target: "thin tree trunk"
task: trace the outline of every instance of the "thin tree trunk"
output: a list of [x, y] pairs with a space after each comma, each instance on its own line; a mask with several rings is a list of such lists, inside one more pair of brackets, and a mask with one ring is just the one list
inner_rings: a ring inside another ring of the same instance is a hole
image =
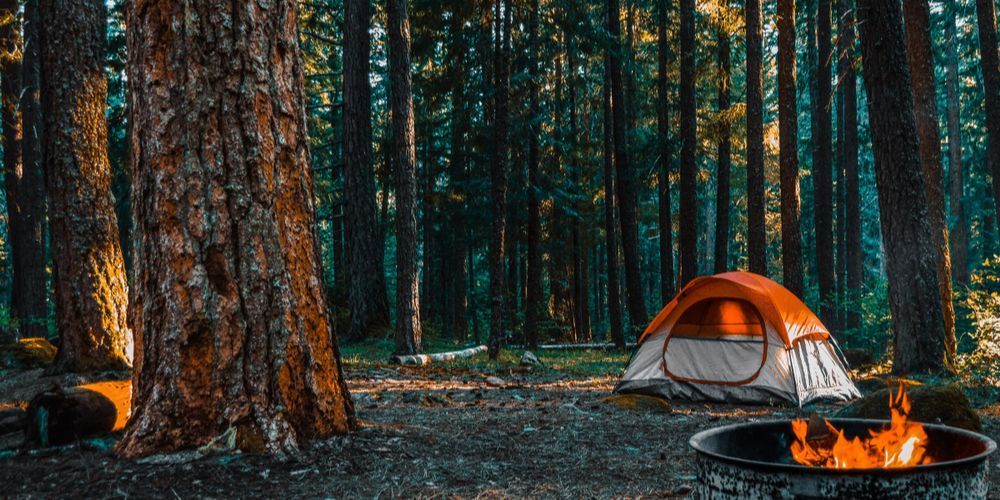
[[344, 188], [346, 252], [349, 284], [348, 297], [351, 319], [346, 335], [348, 339], [357, 340], [378, 335], [389, 327], [388, 304], [386, 298], [379, 221], [376, 212], [375, 172], [372, 163], [371, 86], [369, 79], [370, 60], [370, 5], [369, 0], [344, 0], [344, 81], [343, 104], [345, 152]]
[[529, 37], [528, 90], [529, 95], [528, 138], [528, 187], [527, 191], [528, 203], [527, 250], [527, 282], [525, 316], [525, 341], [528, 347], [534, 349], [538, 347], [538, 324], [542, 309], [542, 275], [541, 228], [539, 194], [541, 189], [539, 175], [540, 160], [539, 141], [540, 129], [538, 125], [540, 111], [538, 95], [539, 61], [538, 51], [539, 37], [538, 32], [539, 0], [531, 0], [528, 24]]
[[714, 273], [722, 273], [729, 270], [729, 235], [730, 213], [731, 130], [728, 120], [728, 114], [730, 103], [731, 76], [730, 61], [730, 46], [729, 33], [720, 30], [718, 37], [718, 110], [723, 119], [719, 132], [721, 136], [718, 146], [717, 158], [716, 226], [715, 230]]
[[613, 343], [620, 349], [625, 349], [625, 344], [621, 313], [621, 303], [618, 270], [618, 256], [617, 233], [615, 211], [615, 195], [614, 174], [613, 167], [614, 159], [613, 132], [614, 126], [612, 86], [611, 82], [613, 73], [610, 54], [606, 54], [604, 59], [603, 112], [603, 172], [605, 216], [605, 244], [607, 273], [608, 311], [610, 326], [610, 337]]
[[497, 149], [490, 168], [490, 187], [492, 211], [489, 276], [490, 274], [490, 325], [488, 346], [490, 359], [497, 359], [503, 344], [503, 315], [505, 290], [504, 281], [505, 241], [507, 201], [507, 165], [509, 156], [508, 99], [509, 88], [508, 73], [508, 61], [512, 7], [509, 1], [497, 0], [495, 20], [497, 27], [499, 50], [495, 57], [496, 104], [495, 108], [496, 144]]
[[846, 293], [849, 304], [846, 316], [846, 327], [852, 329], [859, 328], [861, 317], [856, 302], [860, 295], [864, 280], [862, 241], [862, 231], [860, 215], [860, 180], [858, 158], [857, 120], [858, 116], [857, 101], [857, 80], [854, 66], [856, 33], [853, 0], [838, 0], [839, 33], [838, 44], [840, 77], [838, 85], [843, 97], [844, 133], [842, 150], [845, 176], [845, 239]]
[[695, 11], [694, 0], [681, 0], [680, 7], [680, 131], [681, 143], [680, 166], [680, 221], [679, 233], [681, 288], [698, 276], [698, 197], [696, 153], [696, 124], [695, 39], [694, 15]]
[[[132, 290], [131, 316], [141, 348], [133, 378], [134, 412], [118, 450], [128, 457], [195, 447], [234, 429], [236, 446], [244, 451], [284, 453], [295, 451], [303, 441], [347, 432], [353, 421], [352, 403], [342, 376], [337, 346], [323, 292], [310, 170], [301, 61], [296, 32], [296, 2], [288, 0], [242, 8], [226, 1], [204, 0], [184, 5], [163, 0], [131, 11], [128, 23], [128, 72], [132, 104], [135, 216], [141, 238], [136, 247], [136, 285]], [[186, 43], [178, 43], [173, 26], [183, 25]], [[174, 112], [173, 119], [163, 120], [163, 110]]]
[[893, 354], [895, 373], [940, 371], [949, 368], [941, 302], [937, 290], [937, 275], [924, 180], [919, 170], [911, 167], [921, 161], [914, 108], [914, 102], [905, 44], [901, 6], [897, 3], [878, 0], [858, 0], [858, 10], [862, 44], [865, 84], [867, 89], [883, 242], [885, 249], [890, 308], [894, 333]]
[[833, 222], [833, 194], [832, 179], [833, 171], [831, 113], [832, 104], [831, 73], [831, 66], [833, 58], [831, 40], [831, 7], [830, 0], [819, 0], [815, 36], [817, 50], [815, 71], [813, 133], [813, 180], [814, 184], [816, 268], [820, 295], [820, 315], [825, 324], [831, 327], [836, 324], [835, 311], [836, 293]]
[[765, 211], [764, 145], [763, 126], [762, 41], [762, 16], [760, 0], [745, 0], [746, 76], [746, 124], [747, 136], [746, 141], [747, 167], [747, 247], [749, 272], [767, 276], [767, 251]]
[[449, 330], [454, 338], [464, 339], [468, 332], [467, 309], [467, 282], [469, 278], [466, 272], [467, 236], [465, 207], [468, 201], [466, 186], [466, 160], [465, 144], [468, 124], [465, 89], [465, 54], [466, 50], [465, 35], [462, 24], [466, 16], [463, 0], [453, 1], [451, 44], [452, 79], [451, 144], [450, 178], [454, 202], [451, 208], [452, 247], [449, 251], [451, 255], [450, 269], [454, 286], [452, 319]]
[[608, 29], [612, 42], [610, 53], [614, 155], [614, 159], [616, 174], [617, 202], [619, 210], [630, 323], [634, 331], [644, 327], [646, 320], [646, 313], [640, 267], [640, 258], [638, 244], [637, 197], [634, 174], [629, 161], [626, 129], [628, 125], [627, 118], [621, 56], [625, 53], [622, 44], [619, 2], [615, 0], [608, 0]]
[[954, 0], [946, 0], [945, 5], [944, 30], [946, 59], [945, 64], [945, 81], [947, 101], [947, 123], [950, 195], [949, 206], [951, 223], [950, 240], [950, 252], [953, 278], [957, 284], [967, 284], [969, 280], [968, 247], [968, 229], [965, 217], [964, 184], [964, 170], [962, 157], [961, 112], [959, 89], [958, 45], [955, 25], [958, 15]]
[[17, 215], [8, 209], [8, 220], [19, 219], [17, 224], [11, 223], [13, 278], [12, 289], [13, 317], [18, 319], [20, 337], [47, 337], [48, 297], [50, 288], [47, 284], [46, 269], [48, 260], [46, 256], [46, 191], [42, 147], [44, 125], [41, 109], [41, 89], [40, 85], [41, 65], [41, 32], [38, 0], [28, 0], [24, 3], [23, 18], [23, 37], [20, 86], [17, 90], [21, 115], [20, 174], [8, 177], [8, 182], [16, 180], [15, 198], [18, 209]]
[[421, 325], [420, 320], [417, 236], [416, 177], [416, 161], [412, 90], [412, 80], [410, 72], [410, 30], [406, 0], [388, 0], [387, 11], [387, 27], [389, 42], [390, 83], [395, 169], [395, 223], [397, 244], [396, 255], [397, 277], [396, 304], [395, 355], [412, 355], [421, 352]]
[[[0, 15], [4, 20], [0, 28], [0, 69], [2, 109], [3, 162], [12, 281], [10, 292], [10, 314], [17, 322], [17, 329], [11, 328], [6, 332], [0, 328], [0, 343], [16, 341], [19, 337], [46, 337], [46, 301], [44, 229], [45, 205], [44, 178], [38, 161], [29, 165], [22, 161], [22, 119], [20, 101], [22, 89], [21, 58], [24, 52], [17, 24], [17, 1], [3, 0], [0, 4]], [[37, 67], [37, 51], [33, 56]]]
[[778, 34], [778, 49], [777, 53], [778, 69], [779, 156], [781, 201], [781, 230], [783, 283], [788, 290], [798, 297], [803, 297], [803, 273], [800, 219], [798, 148], [798, 117], [796, 103], [796, 56], [795, 27], [796, 9], [795, 0], [778, 0], [777, 22]]
[[670, 184], [669, 176], [672, 152], [669, 134], [669, 109], [668, 70], [669, 44], [667, 32], [667, 8], [669, 0], [657, 0], [657, 58], [658, 62], [657, 83], [657, 115], [659, 160], [658, 169], [658, 219], [660, 234], [660, 281], [661, 303], [666, 304], [674, 297], [675, 289], [673, 242]]
[[992, 179], [993, 194], [997, 220], [1000, 220], [1000, 46], [998, 46], [996, 13], [994, 0], [976, 0], [976, 6], [978, 25], [981, 59], [982, 83], [985, 96], [986, 122], [988, 132], [987, 161]]
[[920, 164], [922, 169], [936, 264], [938, 287], [944, 319], [944, 323], [947, 364], [953, 367], [955, 360], [955, 316], [952, 298], [951, 264], [948, 245], [948, 235], [944, 200], [940, 134], [938, 123], [937, 102], [934, 78], [934, 60], [930, 37], [930, 11], [926, 0], [904, 0], [903, 7], [908, 58], [913, 86], [914, 108], [920, 153]]
[[106, 8], [103, 3], [62, 0], [42, 0], [39, 6], [41, 22], [42, 100], [45, 123], [44, 161], [50, 205], [51, 238], [55, 280], [56, 314], [60, 338], [59, 351], [51, 371], [91, 371], [128, 368], [132, 358], [132, 336], [126, 323], [127, 285], [110, 184], [111, 178], [107, 152], [107, 126], [105, 116], [107, 84], [104, 68], [106, 53]]

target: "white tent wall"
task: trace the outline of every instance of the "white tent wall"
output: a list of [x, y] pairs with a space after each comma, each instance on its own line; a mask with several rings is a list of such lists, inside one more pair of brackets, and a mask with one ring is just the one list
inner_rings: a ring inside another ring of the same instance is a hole
[[[640, 345], [623, 377], [616, 387], [615, 392], [624, 393], [635, 392], [672, 398], [756, 404], [788, 400], [802, 405], [819, 398], [848, 399], [859, 395], [829, 341], [801, 340], [791, 349], [786, 348], [775, 328], [765, 321], [768, 355], [762, 367], [760, 361], [762, 342], [691, 339], [680, 337], [671, 337], [666, 356], [666, 363], [669, 371], [677, 378], [723, 382], [728, 384], [681, 381], [667, 375], [663, 369], [664, 354], [663, 345], [669, 331], [675, 326], [670, 322], [651, 335]], [[733, 385], [752, 376], [759, 366], [761, 370], [753, 380], [745, 384]]]

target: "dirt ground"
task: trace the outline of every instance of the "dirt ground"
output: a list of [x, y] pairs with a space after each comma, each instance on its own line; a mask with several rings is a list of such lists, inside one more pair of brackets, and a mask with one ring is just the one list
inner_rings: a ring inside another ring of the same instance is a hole
[[[399, 368], [382, 365], [348, 365], [348, 378], [362, 426], [356, 433], [316, 443], [290, 459], [232, 454], [209, 456], [180, 463], [151, 463], [157, 460], [177, 461], [176, 455], [137, 461], [117, 459], [106, 449], [111, 440], [60, 450], [0, 459], [0, 497], [130, 497], [153, 498], [227, 497], [325, 497], [348, 498], [409, 497], [686, 497], [695, 481], [694, 456], [686, 441], [697, 431], [717, 425], [800, 415], [798, 408], [675, 403], [668, 409], [629, 410], [603, 402], [613, 386], [614, 376], [566, 375], [550, 369], [539, 373], [497, 372], [503, 383], [479, 371], [460, 367]], [[981, 409], [986, 433], [1000, 439], [1000, 403]], [[25, 373], [20, 383], [0, 382], [0, 404], [10, 401], [13, 386], [21, 386], [34, 375]], [[991, 468], [992, 497], [1000, 498], [1000, 458], [994, 458]], [[823, 414], [835, 407], [817, 408]]]

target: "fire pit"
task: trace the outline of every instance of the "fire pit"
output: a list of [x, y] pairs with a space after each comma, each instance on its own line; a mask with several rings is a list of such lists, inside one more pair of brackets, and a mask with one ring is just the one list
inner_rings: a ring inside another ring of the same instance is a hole
[[[996, 450], [996, 443], [987, 437], [973, 432], [941, 425], [919, 424], [926, 436], [921, 445], [928, 456], [916, 465], [863, 468], [805, 465], [796, 462], [792, 452], [795, 443], [800, 441], [801, 427], [793, 431], [793, 421], [776, 421], [730, 425], [700, 432], [690, 439], [690, 444], [697, 452], [698, 485], [694, 493], [700, 498], [935, 498], [986, 498], [988, 489], [988, 456]], [[889, 421], [854, 419], [830, 419], [828, 425], [841, 432], [838, 442], [870, 439], [890, 428]]]

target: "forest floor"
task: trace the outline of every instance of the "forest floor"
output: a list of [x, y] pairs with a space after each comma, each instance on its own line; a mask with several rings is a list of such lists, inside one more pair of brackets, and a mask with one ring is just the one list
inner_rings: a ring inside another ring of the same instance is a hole
[[[358, 498], [393, 497], [686, 497], [695, 481], [694, 454], [686, 443], [696, 431], [723, 424], [803, 415], [807, 410], [829, 415], [837, 406], [824, 405], [803, 410], [789, 406], [743, 406], [679, 402], [628, 409], [604, 401], [627, 362], [627, 355], [600, 351], [539, 352], [543, 367], [518, 367], [519, 350], [491, 363], [481, 357], [422, 367], [400, 367], [384, 363], [384, 344], [345, 348], [345, 370], [362, 426], [350, 435], [318, 442], [289, 459], [229, 454], [177, 461], [169, 455], [138, 461], [117, 459], [110, 451], [113, 439], [57, 450], [21, 454], [0, 460], [0, 497], [317, 497]], [[0, 406], [23, 394], [28, 377], [41, 385], [53, 382], [31, 373], [0, 373]], [[976, 402], [987, 434], [1000, 441], [1000, 403], [993, 399]], [[1000, 459], [995, 459], [990, 471], [991, 493], [1000, 499]]]

